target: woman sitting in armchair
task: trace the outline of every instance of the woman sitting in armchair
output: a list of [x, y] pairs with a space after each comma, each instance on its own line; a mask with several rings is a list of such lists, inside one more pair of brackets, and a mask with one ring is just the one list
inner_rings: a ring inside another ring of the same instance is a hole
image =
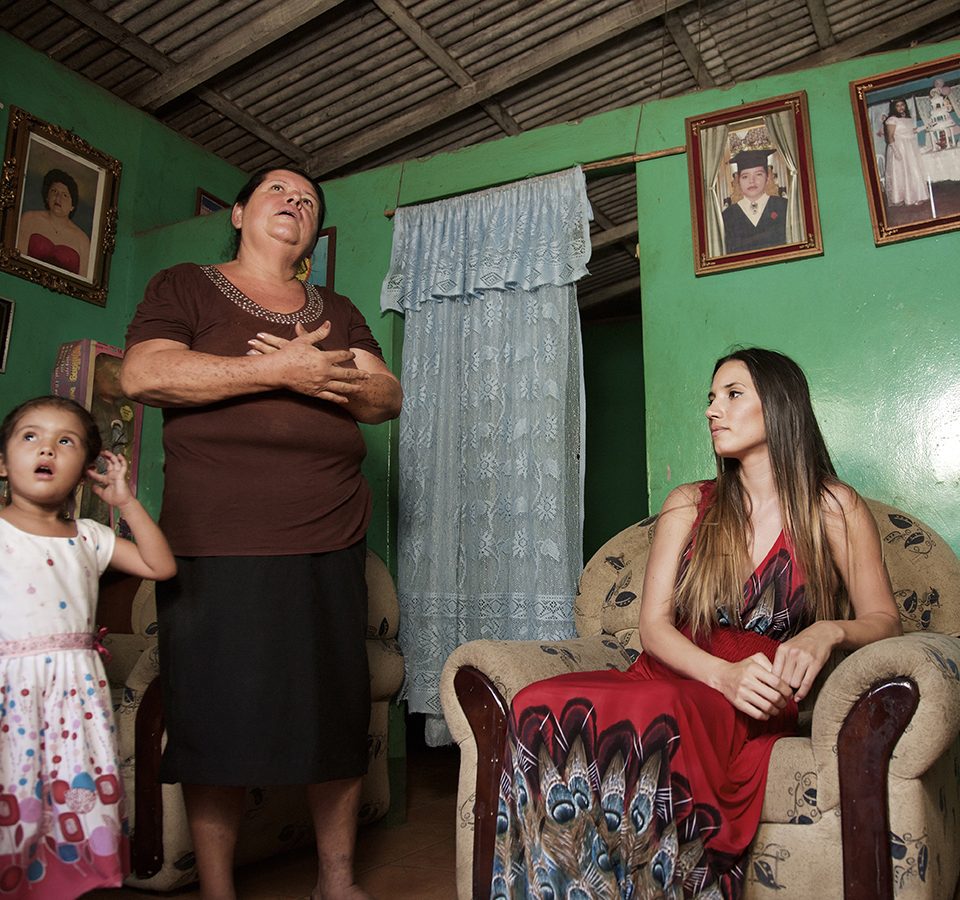
[[737, 351], [717, 361], [706, 412], [717, 463], [717, 479], [675, 488], [663, 504], [646, 569], [639, 629], [644, 652], [630, 669], [564, 675], [532, 684], [516, 695], [511, 708], [505, 778], [501, 789], [492, 895], [498, 897], [648, 898], [666, 896], [735, 898], [742, 892], [743, 858], [759, 822], [772, 743], [795, 730], [798, 705], [835, 649], [853, 649], [901, 633], [900, 619], [883, 563], [876, 524], [857, 492], [837, 479], [812, 409], [806, 379], [795, 362], [776, 352], [756, 348]]

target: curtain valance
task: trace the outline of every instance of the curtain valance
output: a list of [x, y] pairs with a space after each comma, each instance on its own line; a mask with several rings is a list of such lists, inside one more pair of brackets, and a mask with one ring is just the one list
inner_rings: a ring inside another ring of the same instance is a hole
[[417, 309], [426, 301], [458, 300], [467, 303], [489, 291], [533, 290], [544, 285], [570, 285], [587, 274], [586, 264], [590, 254], [589, 227], [591, 213], [582, 170], [578, 168], [444, 200], [397, 209], [394, 225], [394, 240], [390, 267], [381, 292], [381, 308], [402, 311]]

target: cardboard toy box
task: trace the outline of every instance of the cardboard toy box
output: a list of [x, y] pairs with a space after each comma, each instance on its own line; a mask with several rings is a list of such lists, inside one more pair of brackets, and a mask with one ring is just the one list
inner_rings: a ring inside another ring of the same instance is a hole
[[[52, 393], [72, 399], [91, 411], [100, 431], [104, 449], [123, 455], [129, 463], [128, 476], [132, 490], [136, 492], [143, 410], [142, 405], [123, 396], [119, 380], [119, 372], [123, 351], [119, 348], [89, 339], [61, 344], [52, 376]], [[114, 527], [120, 534], [126, 530], [117, 519], [115, 512], [100, 500], [87, 485], [83, 484], [78, 491], [76, 513], [78, 517], [91, 518]]]

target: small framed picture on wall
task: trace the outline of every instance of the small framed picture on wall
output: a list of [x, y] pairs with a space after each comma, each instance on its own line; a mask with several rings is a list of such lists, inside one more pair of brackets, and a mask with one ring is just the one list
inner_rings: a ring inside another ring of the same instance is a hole
[[6, 368], [13, 322], [14, 304], [11, 300], [0, 298], [0, 374], [5, 373]]
[[960, 56], [953, 56], [855, 81], [849, 85], [875, 243], [880, 245], [960, 228]]
[[823, 253], [810, 138], [806, 92], [798, 92], [686, 119], [686, 132], [695, 274], [702, 275], [797, 258], [819, 255]]
[[207, 215], [227, 208], [229, 204], [225, 201], [217, 197], [201, 188], [196, 188], [195, 215]]
[[16, 107], [11, 107], [0, 191], [0, 269], [45, 287], [102, 306], [106, 304], [109, 265], [116, 241], [118, 195], [121, 164], [71, 132], [41, 120]]
[[308, 283], [334, 290], [335, 259], [336, 241], [336, 226], [319, 230], [317, 244], [310, 258], [303, 261], [297, 273], [297, 277]]

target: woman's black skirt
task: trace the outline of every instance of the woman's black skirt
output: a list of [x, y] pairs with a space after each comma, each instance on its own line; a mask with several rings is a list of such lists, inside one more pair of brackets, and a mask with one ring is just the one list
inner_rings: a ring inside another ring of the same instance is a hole
[[160, 666], [168, 740], [161, 766], [161, 781], [168, 783], [250, 786], [314, 783], [363, 775], [367, 766], [366, 739], [370, 713], [369, 677], [365, 644], [367, 611], [364, 541], [340, 551], [296, 556], [179, 558], [176, 578], [157, 585]]

